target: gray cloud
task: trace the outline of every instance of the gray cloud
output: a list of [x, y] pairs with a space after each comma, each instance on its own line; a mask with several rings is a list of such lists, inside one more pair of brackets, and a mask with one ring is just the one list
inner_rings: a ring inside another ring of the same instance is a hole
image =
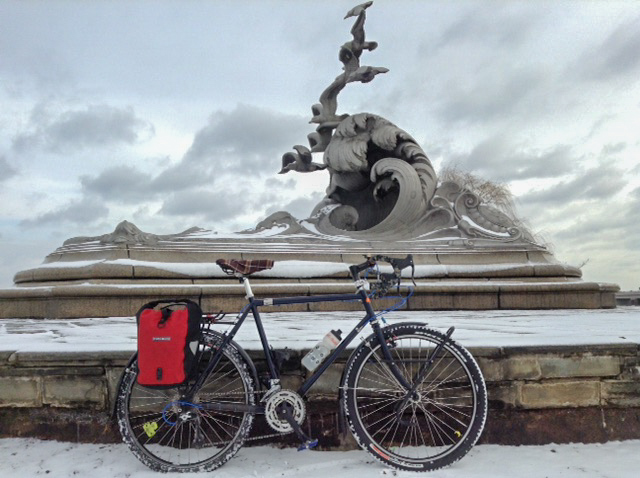
[[537, 178], [551, 178], [571, 172], [573, 166], [576, 162], [571, 147], [564, 145], [558, 145], [543, 151], [528, 149], [513, 144], [504, 136], [492, 136], [478, 144], [467, 154], [451, 154], [448, 162], [460, 167], [460, 169], [474, 172], [483, 177], [491, 178], [492, 180], [503, 181]]
[[122, 144], [133, 144], [150, 135], [154, 135], [154, 129], [151, 124], [137, 117], [132, 108], [117, 108], [106, 105], [90, 105], [82, 110], [69, 110], [55, 115], [50, 112], [46, 106], [40, 105], [32, 110], [30, 131], [18, 134], [13, 141], [13, 148], [17, 151], [24, 151], [36, 146], [40, 146], [51, 152], [64, 152], [89, 147], [101, 147]]
[[167, 187], [173, 190], [217, 182], [223, 184], [216, 179], [225, 174], [233, 175], [233, 181], [240, 181], [244, 178], [273, 175], [281, 168], [281, 155], [290, 150], [292, 145], [306, 143], [306, 135], [314, 129], [308, 125], [308, 120], [301, 116], [285, 114], [248, 105], [239, 105], [231, 112], [219, 111], [212, 114], [207, 125], [196, 133], [192, 145], [178, 164], [162, 172], [155, 180], [156, 187]]
[[624, 142], [620, 142], [616, 143], [608, 143], [602, 146], [601, 155], [615, 155], [622, 152], [627, 149], [628, 145]]
[[585, 53], [572, 70], [583, 75], [588, 79], [603, 81], [609, 80], [624, 75], [636, 74], [640, 68], [640, 27], [640, 16], [636, 16], [613, 31], [601, 44]]
[[172, 194], [165, 200], [159, 213], [171, 216], [188, 216], [200, 218], [210, 221], [220, 222], [233, 218], [238, 215], [247, 212], [249, 204], [241, 199], [248, 196], [246, 191], [238, 190], [232, 194], [227, 191], [214, 191], [202, 189], [195, 189]]
[[[230, 161], [220, 161], [225, 169], [233, 171], [244, 171], [247, 166], [256, 166], [263, 167], [265, 157], [284, 153], [292, 146], [291, 142], [306, 143], [306, 134], [313, 131], [305, 117], [298, 115], [289, 115], [248, 105], [240, 104], [231, 112], [217, 112], [212, 115], [208, 125], [197, 133], [192, 145], [185, 155], [186, 161], [199, 160], [226, 153], [230, 153], [239, 156]], [[279, 161], [275, 161], [277, 167]]]
[[509, 116], [519, 109], [524, 101], [535, 92], [546, 79], [544, 72], [535, 68], [521, 68], [514, 71], [509, 71], [505, 68], [500, 68], [499, 73], [493, 69], [490, 73], [484, 72], [477, 72], [479, 79], [470, 86], [457, 84], [447, 85], [447, 94], [443, 96], [436, 110], [438, 117], [448, 123], [471, 123], [499, 119]]
[[531, 192], [519, 198], [522, 203], [529, 204], [542, 204], [563, 206], [572, 201], [581, 200], [607, 200], [622, 190], [627, 183], [621, 170], [602, 166], [584, 171], [570, 181], [563, 181], [549, 188]]
[[442, 33], [435, 46], [436, 49], [445, 48], [451, 46], [455, 47], [464, 42], [476, 44], [482, 43], [503, 44], [513, 47], [526, 39], [532, 28], [540, 18], [531, 14], [530, 9], [517, 7], [513, 8], [506, 3], [493, 2], [474, 9], [461, 16]]
[[80, 182], [83, 189], [88, 196], [95, 195], [106, 200], [125, 203], [132, 202], [136, 202], [143, 199], [150, 199], [162, 193], [153, 187], [150, 175], [144, 173], [133, 166], [124, 165], [110, 167], [104, 170], [99, 175], [94, 177], [88, 176], [80, 176]]
[[277, 211], [287, 211], [293, 216], [298, 219], [305, 219], [309, 217], [314, 207], [321, 201], [324, 196], [321, 192], [317, 192], [308, 196], [297, 198], [285, 204], [277, 204], [269, 208], [266, 213], [268, 215]]
[[625, 198], [620, 198], [615, 204], [604, 202], [588, 214], [577, 215], [570, 225], [559, 230], [556, 235], [560, 239], [566, 240], [577, 246], [583, 246], [587, 243], [595, 242], [602, 244], [602, 249], [612, 246], [611, 239], [615, 237], [616, 247], [629, 247], [633, 250], [637, 250], [638, 240], [640, 236], [640, 188], [636, 188]]
[[[296, 143], [303, 143], [310, 128], [306, 120], [298, 116], [281, 114], [252, 106], [241, 105], [229, 112], [217, 112], [211, 115], [208, 124], [196, 133], [192, 145], [179, 162], [159, 171], [154, 177], [130, 165], [120, 165], [109, 167], [96, 176], [82, 176], [80, 180], [84, 196], [88, 200], [93, 198], [116, 203], [139, 204], [147, 200], [162, 199], [163, 203], [159, 213], [168, 216], [190, 216], [220, 222], [251, 210], [266, 210], [284, 199], [278, 194], [250, 194], [247, 188], [252, 188], [256, 178], [275, 175], [280, 166], [280, 156]], [[278, 190], [279, 186], [268, 189], [272, 191]]]
[[88, 223], [92, 223], [99, 219], [108, 217], [109, 210], [102, 201], [86, 197], [79, 200], [72, 201], [60, 209], [42, 214], [34, 219], [23, 220], [20, 224], [25, 227], [38, 227], [46, 225], [56, 225], [68, 223], [84, 225]]
[[8, 162], [5, 156], [0, 156], [0, 182], [7, 180], [17, 174], [17, 170]]

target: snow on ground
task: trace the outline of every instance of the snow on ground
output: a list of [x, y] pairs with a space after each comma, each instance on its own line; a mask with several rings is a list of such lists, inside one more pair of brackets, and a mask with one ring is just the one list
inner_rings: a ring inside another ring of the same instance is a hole
[[[499, 346], [640, 343], [640, 307], [621, 307], [608, 310], [514, 310], [417, 312], [399, 311], [389, 315], [390, 321], [424, 321], [436, 329], [444, 330], [452, 325], [456, 326], [455, 339], [467, 346]], [[640, 476], [640, 440], [610, 443], [510, 447], [491, 445], [477, 446], [461, 461], [449, 468], [426, 475], [441, 478], [516, 478], [628, 478]], [[27, 439], [0, 439], [0, 477], [47, 477], [136, 478], [164, 476], [150, 471], [135, 458], [124, 445], [89, 445]], [[42, 351], [59, 352], [134, 351], [136, 341], [136, 327], [134, 318], [103, 318], [99, 319], [50, 320], [0, 319], [0, 351]], [[326, 477], [332, 475], [341, 478], [399, 476], [418, 476], [407, 472], [396, 472], [379, 464], [362, 451], [334, 452], [284, 450], [267, 447], [242, 448], [238, 455], [220, 469], [208, 474], [199, 475], [225, 478], [254, 477]], [[363, 314], [359, 312], [317, 312], [313, 313], [272, 313], [264, 315], [265, 327], [274, 347], [309, 348], [330, 329], [350, 330]], [[247, 349], [259, 348], [259, 342], [252, 324], [248, 321], [237, 340]]]
[[[298, 452], [294, 449], [278, 449], [265, 446], [241, 449], [239, 453], [222, 467], [215, 471], [191, 476], [209, 476], [218, 478], [285, 477], [324, 478], [331, 476], [342, 478], [405, 477], [472, 478], [637, 478], [640, 468], [640, 440], [587, 445], [579, 444], [511, 447], [494, 445], [478, 445], [464, 458], [450, 467], [436, 472], [420, 475], [415, 473], [395, 471], [378, 464], [363, 451], [336, 452], [316, 451]], [[11, 438], [0, 440], [0, 476], [25, 478], [46, 476], [53, 478], [78, 477], [105, 478], [140, 478], [180, 476], [184, 478], [184, 474], [159, 474], [148, 469], [133, 456], [124, 445], [93, 445]]]
[[[593, 310], [499, 310], [477, 311], [397, 311], [386, 316], [389, 322], [404, 321], [422, 321], [443, 332], [450, 326], [456, 326], [454, 338], [465, 346], [514, 346], [640, 343], [640, 307], [619, 307], [615, 309]], [[80, 352], [85, 351], [134, 351], [136, 347], [136, 326], [134, 318], [96, 318], [59, 320], [0, 319], [0, 351]], [[271, 344], [276, 348], [288, 347], [295, 350], [310, 348], [330, 329], [340, 329], [344, 332], [350, 331], [363, 316], [363, 312], [279, 312], [263, 314], [263, 321]], [[236, 339], [245, 349], [260, 349], [260, 342], [252, 320], [247, 320]], [[230, 326], [220, 325], [216, 329], [225, 330]], [[361, 334], [368, 334], [370, 329], [365, 328]]]

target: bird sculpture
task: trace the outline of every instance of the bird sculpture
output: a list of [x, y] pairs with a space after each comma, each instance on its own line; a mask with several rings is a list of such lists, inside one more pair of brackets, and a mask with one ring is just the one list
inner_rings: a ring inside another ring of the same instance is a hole
[[310, 150], [304, 146], [297, 145], [292, 148], [297, 152], [291, 152], [285, 153], [282, 157], [282, 168], [278, 174], [284, 174], [290, 171], [305, 172], [311, 172], [327, 168], [327, 165], [318, 163], [312, 162], [312, 154]]

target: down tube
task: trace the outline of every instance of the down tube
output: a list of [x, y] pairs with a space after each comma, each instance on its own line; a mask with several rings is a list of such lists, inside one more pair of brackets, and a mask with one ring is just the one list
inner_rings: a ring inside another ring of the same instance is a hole
[[308, 391], [319, 378], [327, 369], [331, 365], [332, 365], [339, 356], [360, 332], [372, 316], [367, 313], [367, 314], [338, 346], [320, 366], [320, 368], [315, 371], [312, 376], [307, 379], [298, 390], [298, 395], [305, 396]]

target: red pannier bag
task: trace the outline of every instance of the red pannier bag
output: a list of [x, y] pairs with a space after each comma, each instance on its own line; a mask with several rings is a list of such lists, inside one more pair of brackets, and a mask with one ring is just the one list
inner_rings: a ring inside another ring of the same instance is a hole
[[138, 372], [137, 381], [142, 386], [158, 388], [169, 388], [185, 384], [197, 368], [198, 348], [201, 337], [201, 326], [202, 312], [199, 306], [195, 302], [185, 299], [153, 301], [143, 306], [136, 315], [138, 328]]

